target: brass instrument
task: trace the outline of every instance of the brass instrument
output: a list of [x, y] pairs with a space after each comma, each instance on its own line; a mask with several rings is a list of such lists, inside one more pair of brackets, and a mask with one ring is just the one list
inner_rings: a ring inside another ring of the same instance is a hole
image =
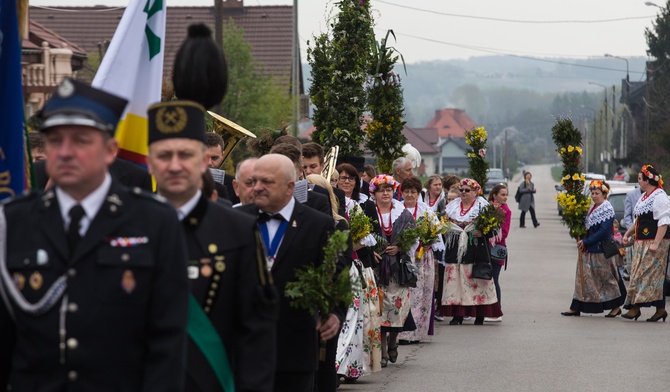
[[326, 180], [330, 181], [332, 175], [335, 170], [337, 164], [337, 160], [339, 151], [339, 146], [333, 146], [328, 152], [324, 158], [324, 167], [321, 174]]
[[206, 112], [214, 119], [213, 123], [215, 132], [222, 136], [224, 144], [222, 164], [226, 160], [232, 151], [237, 145], [241, 141], [247, 137], [256, 138], [256, 135], [239, 125], [211, 111]]

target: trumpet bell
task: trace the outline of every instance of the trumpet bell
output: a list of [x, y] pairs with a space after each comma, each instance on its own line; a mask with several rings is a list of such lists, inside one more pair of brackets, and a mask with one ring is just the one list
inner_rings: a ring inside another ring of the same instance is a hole
[[339, 146], [333, 146], [328, 152], [324, 158], [324, 167], [321, 174], [325, 178], [329, 181], [336, 167], [339, 150]]
[[256, 138], [256, 135], [239, 125], [211, 111], [206, 112], [213, 118], [214, 131], [223, 137], [224, 144], [222, 164], [227, 159], [233, 150], [239, 143], [241, 141], [248, 137]]

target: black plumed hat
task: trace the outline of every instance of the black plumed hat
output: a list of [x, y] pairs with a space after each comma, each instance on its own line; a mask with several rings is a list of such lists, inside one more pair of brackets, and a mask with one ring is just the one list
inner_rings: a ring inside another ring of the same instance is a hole
[[223, 52], [212, 38], [211, 30], [205, 24], [193, 24], [188, 27], [188, 35], [180, 47], [176, 56], [173, 68], [173, 84], [176, 97], [181, 100], [189, 100], [197, 102], [207, 109], [221, 102], [227, 89], [227, 66]]

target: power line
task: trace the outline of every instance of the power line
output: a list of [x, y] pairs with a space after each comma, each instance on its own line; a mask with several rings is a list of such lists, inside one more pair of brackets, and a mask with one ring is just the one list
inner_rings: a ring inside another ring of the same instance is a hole
[[124, 9], [127, 7], [123, 7], [103, 8], [97, 9], [94, 7], [85, 7], [85, 9], [76, 9], [80, 7], [66, 8], [58, 8], [43, 6], [34, 5], [30, 5], [30, 7], [38, 8], [47, 10], [65, 12], [81, 13], [85, 12], [87, 13], [94, 12], [104, 12], [115, 11], [120, 9]]
[[[448, 42], [438, 40], [429, 38], [416, 36], [408, 34], [396, 32], [396, 35], [403, 36], [420, 40], [430, 42], [456, 47], [477, 51], [524, 59], [543, 62], [586, 68], [596, 69], [610, 71], [623, 72], [622, 69], [603, 67], [591, 65], [572, 63], [557, 60], [545, 59], [528, 56], [509, 53], [499, 49], [467, 45]], [[644, 74], [644, 72], [636, 71], [629, 71], [630, 74]]]
[[656, 15], [649, 16], [629, 17], [625, 17], [594, 20], [529, 20], [511, 19], [490, 17], [470, 15], [449, 13], [398, 4], [382, 0], [374, 0], [377, 2], [401, 8], [438, 15], [462, 18], [510, 23], [535, 24], [585, 24], [606, 23], [633, 20], [648, 19], [656, 17]]

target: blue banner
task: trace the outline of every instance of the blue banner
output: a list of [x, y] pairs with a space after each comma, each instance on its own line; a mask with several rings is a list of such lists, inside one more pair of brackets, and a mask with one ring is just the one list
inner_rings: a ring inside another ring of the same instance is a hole
[[26, 187], [25, 158], [24, 116], [22, 82], [21, 59], [21, 42], [19, 35], [17, 5], [17, 0], [0, 0], [0, 132], [0, 200], [21, 194]]

